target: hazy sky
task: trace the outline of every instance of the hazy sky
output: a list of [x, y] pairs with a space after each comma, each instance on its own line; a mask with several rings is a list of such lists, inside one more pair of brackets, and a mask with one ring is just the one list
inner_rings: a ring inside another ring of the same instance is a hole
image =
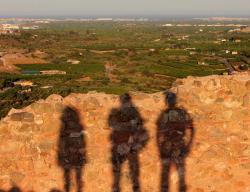
[[188, 15], [250, 15], [250, 0], [0, 0], [0, 16], [9, 15], [58, 15], [179, 15], [181, 14]]

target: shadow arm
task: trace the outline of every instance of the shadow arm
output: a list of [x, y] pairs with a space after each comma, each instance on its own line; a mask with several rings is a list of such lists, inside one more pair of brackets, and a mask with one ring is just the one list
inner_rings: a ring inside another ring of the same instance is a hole
[[189, 122], [188, 120], [187, 126], [187, 130], [189, 130], [190, 134], [189, 135], [188, 142], [186, 146], [187, 152], [189, 152], [192, 146], [194, 140], [195, 130], [194, 129], [192, 120], [190, 120]]

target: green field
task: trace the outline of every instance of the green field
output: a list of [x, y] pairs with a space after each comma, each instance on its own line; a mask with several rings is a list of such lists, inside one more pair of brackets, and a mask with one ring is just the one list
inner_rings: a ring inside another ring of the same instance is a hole
[[[4, 117], [11, 107], [19, 108], [29, 104], [41, 98], [45, 98], [52, 93], [56, 93], [65, 96], [72, 92], [79, 92], [98, 91], [119, 94], [129, 91], [136, 91], [153, 92], [162, 91], [170, 88], [176, 78], [183, 78], [189, 76], [204, 76], [214, 74], [222, 74], [226, 70], [221, 59], [228, 59], [233, 66], [235, 62], [249, 66], [250, 50], [250, 34], [236, 33], [228, 33], [228, 31], [234, 27], [202, 27], [198, 26], [176, 27], [163, 27], [164, 22], [57, 22], [49, 24], [41, 24], [39, 30], [22, 31], [20, 35], [0, 35], [0, 51], [21, 50], [23, 54], [29, 54], [38, 50], [46, 53], [45, 59], [49, 64], [29, 64], [17, 65], [20, 69], [21, 74], [0, 74], [0, 113], [0, 117]], [[41, 71], [44, 70], [61, 70], [66, 72], [66, 75], [42, 75], [38, 74], [30, 75], [25, 75], [21, 72], [28, 71]], [[11, 84], [18, 80], [31, 80], [36, 86], [30, 88], [24, 87], [11, 87]], [[67, 63], [68, 58], [80, 61], [77, 65]], [[239, 55], [226, 54], [224, 50], [238, 51]], [[240, 39], [242, 42], [235, 42], [234, 39]], [[197, 64], [204, 61], [204, 65]], [[107, 62], [111, 70], [107, 69]], [[222, 42], [221, 39], [226, 39], [226, 42]], [[49, 86], [49, 88], [42, 88], [45, 86]], [[24, 90], [30, 89], [28, 93]]]

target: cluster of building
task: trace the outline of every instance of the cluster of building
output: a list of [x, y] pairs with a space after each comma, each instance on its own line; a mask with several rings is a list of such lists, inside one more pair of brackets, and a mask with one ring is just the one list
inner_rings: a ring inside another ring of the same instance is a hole
[[130, 22], [137, 21], [141, 22], [145, 21], [149, 21], [149, 19], [145, 18], [96, 18], [98, 19], [93, 19], [91, 20], [100, 21], [115, 21], [120, 22], [118, 21]]
[[247, 25], [239, 24], [175, 24], [167, 23], [169, 24], [164, 24], [161, 26], [166, 27], [238, 27], [242, 28], [243, 27], [247, 27]]
[[21, 26], [18, 24], [0, 24], [0, 34], [19, 34], [20, 32], [20, 30], [32, 30], [39, 29], [39, 26], [35, 25], [27, 26]]
[[0, 24], [0, 34], [11, 34], [18, 33], [20, 32], [20, 28], [19, 25], [13, 24]]
[[34, 30], [39, 29], [39, 26], [35, 25], [31, 25], [33, 26], [23, 26], [22, 29], [25, 30]]

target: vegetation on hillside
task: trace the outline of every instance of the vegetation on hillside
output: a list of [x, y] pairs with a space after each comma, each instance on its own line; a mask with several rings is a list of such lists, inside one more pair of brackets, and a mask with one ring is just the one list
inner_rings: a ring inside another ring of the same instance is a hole
[[[31, 54], [38, 50], [45, 53], [48, 64], [41, 64], [17, 65], [21, 70], [21, 74], [0, 74], [0, 117], [4, 117], [11, 107], [20, 108], [42, 98], [46, 98], [49, 94], [56, 93], [65, 96], [72, 92], [102, 91], [108, 93], [120, 94], [127, 91], [137, 91], [152, 92], [161, 91], [171, 87], [176, 78], [183, 78], [190, 75], [195, 76], [203, 76], [213, 74], [221, 74], [226, 71], [225, 67], [222, 60], [227, 58], [230, 63], [242, 64], [245, 70], [249, 64], [250, 50], [250, 35], [246, 33], [242, 34], [228, 33], [229, 27], [202, 27], [198, 26], [186, 27], [165, 27], [159, 22], [56, 22], [58, 23], [45, 24], [41, 25], [39, 30], [22, 31], [20, 35], [0, 35], [0, 51], [11, 52], [16, 52], [20, 51], [24, 54]], [[47, 75], [35, 74], [25, 75], [24, 73], [43, 70], [56, 70], [65, 71], [67, 75]], [[33, 82], [35, 86], [29, 87], [13, 86], [13, 82], [19, 80], [28, 80]], [[69, 64], [68, 59], [80, 61], [80, 64]], [[237, 51], [238, 55], [232, 55], [231, 51]], [[239, 38], [240, 42], [234, 40]], [[226, 53], [227, 49], [231, 53]]]

